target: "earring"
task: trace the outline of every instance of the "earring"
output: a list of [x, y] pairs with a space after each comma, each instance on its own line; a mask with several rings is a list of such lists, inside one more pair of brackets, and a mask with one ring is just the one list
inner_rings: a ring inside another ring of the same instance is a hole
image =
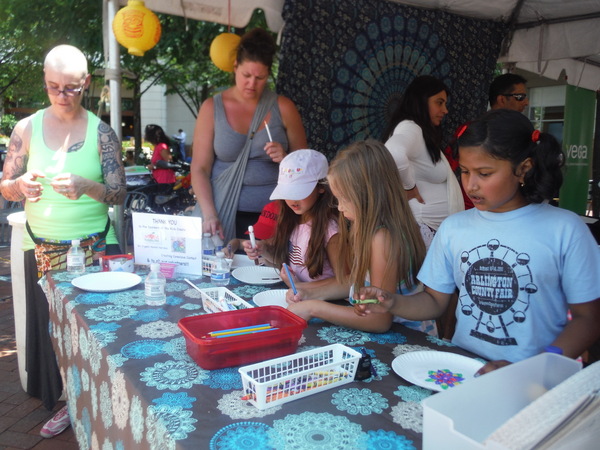
[[525, 185], [524, 181], [523, 183], [522, 181], [520, 184], [521, 187], [524, 187]]

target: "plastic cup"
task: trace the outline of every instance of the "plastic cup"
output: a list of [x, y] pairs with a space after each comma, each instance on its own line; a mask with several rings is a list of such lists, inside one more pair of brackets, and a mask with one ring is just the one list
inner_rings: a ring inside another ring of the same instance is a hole
[[160, 272], [164, 274], [166, 278], [173, 278], [177, 267], [179, 265], [172, 263], [160, 263]]

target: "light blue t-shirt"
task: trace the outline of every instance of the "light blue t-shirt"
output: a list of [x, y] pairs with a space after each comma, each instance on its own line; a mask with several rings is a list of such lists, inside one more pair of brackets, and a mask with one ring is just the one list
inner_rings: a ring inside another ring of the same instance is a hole
[[452, 343], [491, 360], [503, 359], [514, 362], [530, 357], [541, 352], [556, 339], [567, 323], [568, 304], [583, 303], [600, 298], [600, 249], [584, 222], [574, 213], [542, 203], [529, 205], [506, 213], [483, 212], [473, 209], [449, 216], [442, 224], [435, 237], [418, 276], [422, 283], [439, 292], [452, 293], [457, 285], [460, 291], [456, 313], [457, 323]]
[[[435, 320], [414, 321], [395, 315], [393, 317], [393, 322], [402, 324], [404, 326], [437, 337], [438, 333], [437, 326]], [[409, 289], [404, 280], [397, 284], [396, 293], [406, 296], [413, 295], [423, 290], [422, 283]], [[365, 286], [371, 286], [370, 279], [370, 274], [368, 271], [365, 280]]]

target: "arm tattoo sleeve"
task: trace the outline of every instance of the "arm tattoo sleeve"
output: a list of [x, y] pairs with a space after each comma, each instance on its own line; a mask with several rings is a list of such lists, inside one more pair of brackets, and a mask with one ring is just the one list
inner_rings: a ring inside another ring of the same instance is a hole
[[126, 193], [125, 175], [121, 155], [121, 145], [113, 129], [108, 125], [101, 121], [98, 130], [98, 139], [101, 152], [101, 162], [105, 188], [104, 203], [118, 205], [123, 203]]
[[14, 181], [26, 172], [28, 157], [27, 153], [23, 145], [23, 140], [16, 130], [13, 130], [10, 140], [6, 157], [3, 168], [3, 174], [1, 183], [3, 196], [9, 200], [17, 201], [25, 198], [20, 191], [16, 182], [11, 183], [10, 181]]

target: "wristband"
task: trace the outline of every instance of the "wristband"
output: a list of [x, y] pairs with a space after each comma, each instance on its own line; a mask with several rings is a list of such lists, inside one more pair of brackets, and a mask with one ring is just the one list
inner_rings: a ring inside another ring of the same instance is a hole
[[551, 353], [553, 353], [561, 355], [563, 354], [563, 352], [562, 348], [553, 345], [549, 345], [544, 348], [544, 352]]
[[405, 189], [405, 191], [408, 191], [412, 190], [416, 188], [416, 184], [411, 188], [409, 189]]

